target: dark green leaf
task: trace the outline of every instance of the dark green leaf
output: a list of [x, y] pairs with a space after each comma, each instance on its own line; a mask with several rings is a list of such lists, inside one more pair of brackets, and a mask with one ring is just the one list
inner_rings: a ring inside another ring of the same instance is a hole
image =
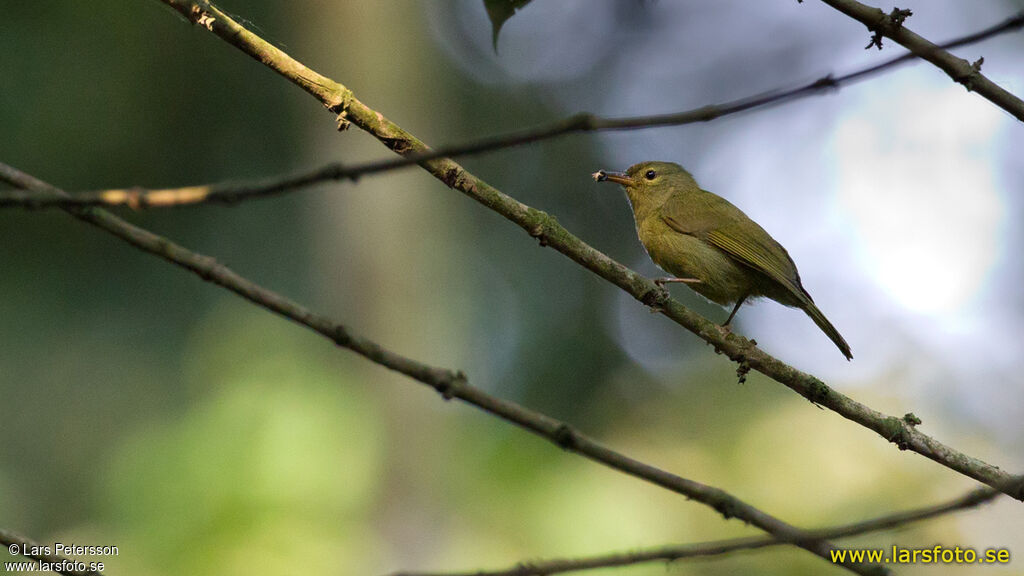
[[484, 0], [484, 4], [492, 24], [492, 40], [495, 53], [497, 53], [497, 43], [500, 31], [505, 22], [514, 15], [516, 11], [522, 8], [533, 0]]

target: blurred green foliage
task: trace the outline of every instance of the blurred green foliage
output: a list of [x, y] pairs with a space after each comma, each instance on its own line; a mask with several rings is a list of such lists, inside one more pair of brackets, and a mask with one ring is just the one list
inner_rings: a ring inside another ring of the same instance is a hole
[[[106, 559], [111, 574], [382, 573], [392, 570], [502, 567], [523, 559], [587, 554], [756, 533], [664, 491], [611, 472], [333, 348], [321, 339], [57, 213], [2, 211], [0, 215], [0, 420], [0, 526], [42, 539], [120, 546], [120, 557]], [[731, 366], [690, 336], [672, 333], [680, 358], [656, 374], [634, 364], [612, 338], [617, 291], [417, 170], [234, 207], [204, 207], [126, 214], [129, 219], [224, 262], [247, 277], [318, 309], [403, 353], [439, 365], [466, 368], [472, 383], [567, 421], [637, 458], [731, 492], [797, 525], [822, 525], [938, 501], [970, 484], [904, 454], [754, 374], [740, 387]], [[300, 91], [156, 2], [118, 3], [39, 1], [6, 4], [0, 26], [0, 159], [68, 190], [141, 185], [157, 187], [276, 175], [329, 162], [385, 157], [385, 150], [359, 133], [335, 134], [331, 118]], [[426, 24], [433, 9], [454, 20], [469, 4], [251, 1], [223, 7], [310, 66], [349, 85], [360, 98], [434, 145], [555, 119], [562, 113], [528, 83], [488, 86], [455, 71]], [[626, 263], [643, 261], [623, 199], [587, 188], [581, 177], [604, 161], [594, 142], [570, 138], [465, 161], [472, 170], [528, 204], [550, 211], [573, 231]], [[800, 551], [777, 549], [720, 560], [675, 563], [671, 572], [697, 574], [821, 574], [822, 562]], [[963, 537], [953, 520], [944, 520], [899, 536], [904, 545]], [[898, 398], [864, 394], [869, 405], [901, 405]], [[621, 574], [661, 574], [663, 565], [617, 570]], [[705, 313], [719, 311], [691, 296], [681, 296]]]

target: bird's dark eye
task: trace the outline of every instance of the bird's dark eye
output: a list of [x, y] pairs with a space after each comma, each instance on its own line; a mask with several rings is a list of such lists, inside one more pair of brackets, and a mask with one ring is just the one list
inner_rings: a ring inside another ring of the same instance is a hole
[[653, 170], [648, 170], [645, 174], [645, 178], [648, 180], [654, 180], [657, 175], [655, 171]]

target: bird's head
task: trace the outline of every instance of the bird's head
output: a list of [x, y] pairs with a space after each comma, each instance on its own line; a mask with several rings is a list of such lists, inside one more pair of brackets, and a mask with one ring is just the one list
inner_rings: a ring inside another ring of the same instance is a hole
[[601, 170], [591, 175], [597, 182], [613, 182], [619, 184], [624, 188], [635, 211], [647, 206], [660, 206], [674, 191], [698, 187], [691, 175], [678, 164], [669, 162], [649, 161], [632, 165], [624, 172], [609, 172]]

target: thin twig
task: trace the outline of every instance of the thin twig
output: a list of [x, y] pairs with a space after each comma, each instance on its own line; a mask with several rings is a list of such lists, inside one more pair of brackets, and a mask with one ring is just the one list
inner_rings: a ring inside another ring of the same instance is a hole
[[[114, 206], [123, 205], [136, 209], [182, 206], [200, 203], [234, 204], [248, 199], [272, 197], [302, 189], [323, 182], [348, 180], [357, 181], [360, 177], [382, 173], [439, 158], [474, 155], [577, 133], [636, 129], [703, 122], [744, 111], [767, 107], [834, 90], [917, 58], [912, 51], [884, 62], [836, 77], [828, 75], [807, 84], [786, 90], [777, 90], [728, 102], [665, 115], [609, 118], [581, 114], [547, 125], [509, 134], [490, 137], [391, 159], [378, 160], [350, 166], [334, 162], [313, 170], [289, 176], [249, 182], [232, 182], [163, 189], [132, 188], [72, 193], [70, 198], [27, 193], [22, 191], [0, 191], [0, 208], [13, 207], [36, 209], [73, 205], [85, 206], [96, 205]], [[1024, 28], [1024, 12], [985, 29], [944, 43], [938, 47], [948, 49], [979, 42], [992, 37]]]
[[[11, 555], [19, 555], [45, 565], [46, 570], [39, 571], [51, 572], [68, 576], [100, 576], [102, 572], [91, 570], [74, 570], [84, 563], [63, 556], [38, 552], [48, 548], [48, 547], [6, 530], [0, 530], [0, 545], [4, 546]], [[36, 566], [37, 570], [42, 566]]]
[[[625, 566], [658, 561], [670, 562], [682, 559], [698, 557], [719, 556], [742, 550], [758, 549], [784, 544], [770, 537], [759, 536], [712, 541], [685, 545], [669, 546], [640, 551], [579, 558], [558, 559], [522, 562], [506, 569], [490, 571], [454, 572], [398, 572], [391, 576], [544, 576], [575, 571]], [[962, 496], [942, 504], [887, 515], [866, 521], [810, 531], [815, 536], [828, 539], [836, 539], [885, 530], [975, 507], [994, 499], [999, 493], [989, 488], [977, 488]]]
[[38, 194], [21, 190], [0, 190], [0, 208], [18, 206], [29, 209], [36, 209], [75, 206], [127, 206], [133, 209], [159, 208], [185, 206], [203, 203], [233, 204], [249, 199], [270, 197], [302, 189], [328, 181], [349, 180], [356, 181], [364, 173], [357, 169], [348, 169], [337, 163], [332, 163], [317, 169], [287, 176], [244, 182], [230, 182], [174, 188], [158, 189], [133, 188], [71, 193], [66, 196], [51, 194]]
[[[517, 224], [544, 246], [550, 246], [697, 335], [733, 361], [742, 363], [785, 385], [805, 398], [873, 431], [902, 450], [911, 450], [944, 466], [988, 485], [1018, 500], [1024, 500], [1024, 479], [945, 445], [916, 429], [917, 422], [883, 414], [832, 389], [816, 377], [796, 369], [757, 348], [750, 340], [732, 333], [723, 335], [716, 325], [677, 302], [653, 282], [610, 258], [573, 235], [548, 214], [519, 202], [469, 172], [448, 157], [418, 162], [426, 170], [450, 187], [463, 193]], [[430, 150], [423, 142], [356, 98], [348, 88], [311, 70], [259, 36], [246, 29], [205, 0], [161, 0], [181, 13], [192, 22], [204, 27], [225, 41], [274, 70], [315, 97], [330, 110], [373, 135], [391, 150], [403, 156], [421, 153]]]
[[894, 9], [889, 15], [878, 8], [865, 5], [855, 0], [821, 0], [826, 4], [865, 25], [873, 34], [871, 42], [867, 47], [876, 46], [881, 49], [881, 40], [883, 36], [891, 39], [905, 47], [918, 57], [932, 63], [969, 91], [974, 91], [1023, 122], [1024, 120], [1024, 102], [1018, 97], [1004, 89], [981, 73], [982, 58], [972, 63], [953, 55], [942, 46], [937, 45], [915, 33], [905, 26], [904, 22], [911, 14], [909, 10]]
[[[662, 470], [610, 449], [562, 422], [514, 403], [490, 395], [470, 385], [463, 373], [424, 364], [393, 352], [372, 341], [352, 333], [349, 329], [241, 276], [210, 257], [193, 252], [165, 238], [131, 224], [100, 208], [68, 207], [64, 210], [79, 219], [94, 225], [142, 250], [194, 273], [204, 280], [222, 287], [257, 305], [313, 330], [335, 343], [387, 368], [403, 374], [433, 388], [446, 399], [457, 398], [547, 439], [564, 449], [710, 506], [727, 518], [738, 518], [767, 532], [777, 539], [805, 549], [830, 562], [834, 546], [826, 540], [808, 537], [803, 531], [715, 487], [702, 484]], [[65, 192], [7, 165], [0, 163], [0, 180], [22, 189], [59, 196]], [[841, 566], [859, 574], [889, 574], [883, 566], [845, 562]]]

